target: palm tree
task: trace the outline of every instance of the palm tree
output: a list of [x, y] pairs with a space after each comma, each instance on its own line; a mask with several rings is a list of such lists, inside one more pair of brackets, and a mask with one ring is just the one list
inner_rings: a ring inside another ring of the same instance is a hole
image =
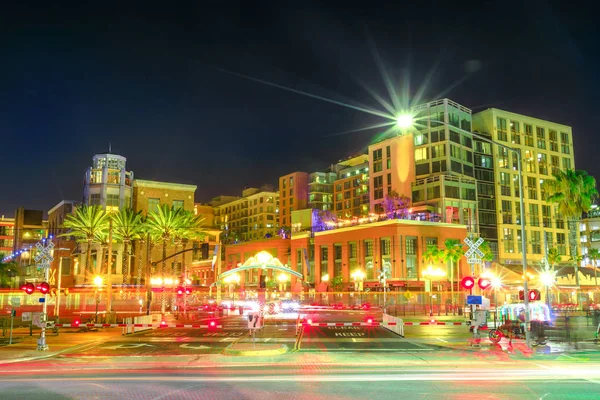
[[430, 264], [438, 262], [443, 255], [441, 249], [440, 249], [433, 245], [429, 245], [426, 250], [422, 255], [422, 259], [425, 264]]
[[600, 250], [596, 248], [592, 248], [588, 250], [588, 255], [590, 259], [593, 263], [594, 271], [595, 283], [596, 287], [598, 286], [597, 277], [597, 262], [599, 258], [600, 260]]
[[167, 255], [167, 247], [177, 234], [182, 228], [183, 219], [181, 217], [183, 210], [181, 209], [175, 209], [172, 207], [165, 204], [160, 206], [155, 210], [148, 212], [147, 227], [151, 234], [156, 237], [162, 244], [162, 262], [163, 264], [161, 273], [163, 281], [167, 273], [167, 265], [166, 261]]
[[462, 243], [456, 239], [446, 239], [444, 243], [444, 247], [441, 251], [441, 260], [446, 263], [450, 262], [450, 274], [451, 290], [452, 306], [455, 302], [454, 293], [454, 267], [455, 265], [465, 253]]
[[[203, 217], [195, 215], [192, 211], [182, 210], [180, 214], [181, 224], [180, 229], [175, 234], [175, 240], [176, 246], [182, 245], [184, 252], [190, 240], [195, 240], [204, 238], [204, 231], [205, 233], [204, 223], [205, 219]], [[183, 275], [184, 279], [187, 278], [187, 266], [185, 263], [185, 256], [182, 256]], [[177, 271], [175, 275], [179, 275], [181, 271]]]
[[128, 283], [131, 270], [131, 258], [129, 255], [129, 248], [132, 242], [132, 241], [140, 239], [143, 235], [143, 229], [141, 212], [135, 212], [131, 209], [127, 208], [121, 208], [118, 213], [114, 213], [112, 216], [113, 220], [113, 233], [116, 239], [123, 243], [122, 265], [123, 277], [123, 283], [124, 285]]
[[100, 236], [108, 230], [109, 224], [109, 215], [99, 206], [91, 206], [83, 205], [76, 208], [74, 213], [68, 215], [63, 224], [63, 228], [69, 229], [69, 232], [59, 235], [60, 236], [70, 236], [75, 237], [78, 243], [86, 243], [86, 260], [84, 274], [84, 279], [83, 283], [87, 284], [88, 275], [90, 274], [91, 262], [92, 244], [98, 242]]
[[[581, 217], [583, 213], [589, 211], [594, 201], [598, 196], [598, 192], [596, 188], [596, 181], [594, 177], [588, 175], [586, 171], [569, 169], [565, 171], [559, 171], [553, 175], [554, 179], [548, 180], [544, 182], [546, 192], [548, 193], [547, 202], [556, 204], [560, 215], [568, 221], [570, 253], [572, 257], [577, 255], [577, 222]], [[576, 285], [579, 287], [578, 267], [576, 263], [575, 269]]]

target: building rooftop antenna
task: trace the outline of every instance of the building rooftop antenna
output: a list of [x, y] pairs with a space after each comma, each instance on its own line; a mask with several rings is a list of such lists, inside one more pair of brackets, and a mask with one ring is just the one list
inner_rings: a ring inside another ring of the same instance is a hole
[[109, 142], [109, 146], [108, 153], [111, 153], [111, 142]]

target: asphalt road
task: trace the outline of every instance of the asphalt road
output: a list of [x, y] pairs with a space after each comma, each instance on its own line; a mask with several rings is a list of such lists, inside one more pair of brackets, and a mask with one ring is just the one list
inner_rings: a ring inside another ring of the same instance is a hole
[[243, 370], [225, 370], [213, 369], [187, 372], [157, 370], [108, 372], [89, 374], [74, 372], [54, 376], [50, 374], [25, 377], [0, 377], [0, 388], [3, 399], [184, 399], [343, 399], [357, 399], [372, 398], [375, 394], [378, 399], [498, 399], [597, 399], [600, 395], [600, 387], [595, 379], [600, 377], [599, 372], [589, 373], [584, 377], [564, 369], [559, 370], [541, 369], [505, 369], [486, 371], [447, 369], [413, 370], [390, 368], [362, 368], [358, 370], [325, 367], [288, 371], [264, 367], [254, 367]]

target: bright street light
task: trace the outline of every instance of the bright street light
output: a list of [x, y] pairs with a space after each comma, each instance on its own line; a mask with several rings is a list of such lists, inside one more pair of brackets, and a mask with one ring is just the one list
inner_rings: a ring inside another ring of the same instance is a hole
[[330, 276], [329, 278], [329, 274], [324, 274], [321, 279], [322, 282], [329, 282]]
[[103, 281], [102, 277], [100, 276], [96, 276], [93, 281], [96, 286], [100, 287], [102, 285]]
[[401, 115], [397, 116], [396, 121], [397, 126], [404, 129], [409, 128], [413, 125], [413, 119], [412, 115], [408, 114], [399, 114]]

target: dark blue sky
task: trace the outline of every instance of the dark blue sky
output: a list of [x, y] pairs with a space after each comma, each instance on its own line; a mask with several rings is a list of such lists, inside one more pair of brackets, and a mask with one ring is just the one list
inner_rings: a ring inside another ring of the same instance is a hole
[[[187, 3], [178, 1], [167, 7], [112, 5], [102, 2], [61, 6], [59, 2], [4, 5], [0, 17], [0, 134], [4, 167], [0, 171], [0, 214], [12, 215], [17, 206], [47, 210], [62, 199], [80, 199], [83, 174], [94, 154], [106, 151], [110, 141], [114, 152], [128, 157], [128, 167], [140, 178], [198, 184], [197, 201], [206, 201], [219, 194], [237, 195], [244, 187], [276, 182], [278, 176], [297, 170], [313, 171], [364, 149], [377, 130], [337, 136], [333, 134], [384, 121], [377, 117], [285, 91], [222, 72], [216, 67], [339, 100], [378, 106], [360, 82], [388, 98], [372, 49], [376, 49], [399, 86], [409, 82], [411, 98], [424, 86], [423, 102], [444, 95], [476, 111], [493, 106], [573, 126], [577, 166], [600, 178], [597, 154], [596, 112], [600, 108], [599, 91], [598, 28], [590, 12], [573, 2], [552, 4], [547, 2], [483, 2], [463, 3], [453, 2], [392, 5], [387, 2], [293, 2], [211, 1]], [[425, 76], [435, 67], [430, 80], [424, 85]]]

